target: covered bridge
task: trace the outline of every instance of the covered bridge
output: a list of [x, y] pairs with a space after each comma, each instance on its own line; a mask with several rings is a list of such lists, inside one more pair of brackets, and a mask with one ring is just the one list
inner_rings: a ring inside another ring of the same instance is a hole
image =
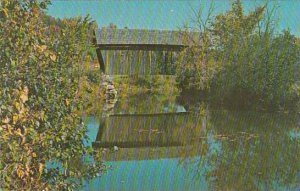
[[[103, 28], [96, 31], [95, 34], [96, 38], [95, 41], [97, 49], [97, 55], [100, 66], [100, 69], [104, 72], [112, 74], [114, 71], [107, 71], [107, 65], [120, 64], [117, 68], [123, 68], [125, 63], [131, 66], [131, 68], [136, 68], [137, 63], [139, 66], [147, 64], [150, 65], [159, 60], [160, 64], [167, 65], [168, 63], [172, 65], [174, 62], [174, 54], [176, 58], [177, 53], [183, 50], [184, 48], [189, 46], [199, 35], [199, 33], [188, 33], [181, 31], [156, 30], [134, 29], [121, 29], [107, 28]], [[115, 51], [111, 56], [106, 55], [107, 51]], [[128, 51], [135, 51], [137, 54], [130, 54], [129, 55]], [[128, 56], [132, 55], [133, 60], [129, 61]], [[130, 73], [135, 69], [130, 69], [129, 72]], [[142, 66], [143, 69], [148, 66]], [[121, 52], [119, 55], [117, 51]], [[104, 50], [106, 52], [103, 54]], [[156, 57], [160, 57], [159, 59]]]

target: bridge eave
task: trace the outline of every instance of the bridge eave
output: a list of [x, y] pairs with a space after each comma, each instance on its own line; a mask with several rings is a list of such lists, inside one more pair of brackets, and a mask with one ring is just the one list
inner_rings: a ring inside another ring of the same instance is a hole
[[176, 51], [181, 51], [185, 48], [189, 46], [185, 45], [181, 45], [163, 44], [98, 44], [97, 47], [101, 50], [132, 50], [151, 51], [173, 51], [178, 52]]

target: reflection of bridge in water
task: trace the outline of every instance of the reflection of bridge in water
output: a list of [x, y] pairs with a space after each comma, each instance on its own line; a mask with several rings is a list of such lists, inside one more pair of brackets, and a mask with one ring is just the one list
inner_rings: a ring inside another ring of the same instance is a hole
[[187, 153], [193, 146], [193, 135], [197, 134], [198, 136], [203, 131], [203, 127], [196, 122], [202, 119], [187, 112], [183, 113], [147, 114], [123, 115], [115, 115], [106, 118], [100, 125], [96, 140], [93, 145], [94, 147], [109, 148], [117, 147], [120, 148], [114, 155], [112, 160], [120, 160], [124, 159], [129, 160], [135, 160], [165, 158], [171, 158], [178, 157], [183, 152]]
[[[136, 115], [112, 116], [108, 117], [100, 128], [97, 139], [93, 146], [106, 146], [110, 148], [110, 143], [114, 143], [119, 147], [118, 151], [107, 152], [103, 158], [115, 167], [106, 180], [102, 180], [101, 186], [112, 180], [114, 186], [117, 181], [125, 180], [127, 187], [136, 188], [136, 185], [143, 186], [144, 180], [149, 181], [151, 186], [146, 189], [128, 189], [129, 190], [175, 190], [171, 189], [159, 189], [155, 186], [162, 182], [168, 185], [181, 181], [188, 186], [182, 186], [182, 190], [200, 190], [204, 180], [218, 190], [226, 188], [230, 190], [265, 190], [262, 188], [271, 188], [269, 190], [299, 190], [300, 154], [300, 140], [299, 113], [277, 113], [242, 111], [216, 110], [210, 109], [205, 116], [192, 113], [186, 113], [175, 115], [161, 114], [157, 115]], [[132, 147], [123, 143], [132, 142], [141, 147]], [[185, 189], [194, 184], [198, 184], [197, 189]], [[154, 134], [160, 131], [164, 132]], [[176, 145], [170, 144], [176, 142]]]

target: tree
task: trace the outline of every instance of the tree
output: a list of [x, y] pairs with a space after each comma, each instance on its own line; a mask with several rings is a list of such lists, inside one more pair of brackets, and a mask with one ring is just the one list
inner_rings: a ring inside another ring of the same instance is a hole
[[[103, 169], [102, 163], [92, 162], [84, 164], [84, 159], [94, 153], [93, 149], [84, 145], [82, 140], [86, 138], [86, 129], [81, 119], [81, 113], [82, 103], [79, 95], [80, 69], [90, 38], [90, 22], [88, 18], [76, 18], [62, 21], [60, 31], [54, 26], [45, 24], [41, 18], [50, 0], [0, 0], [0, 7], [0, 50], [0, 78], [0, 188], [7, 190], [73, 190], [80, 184], [82, 179], [93, 177]], [[83, 162], [84, 168], [79, 169], [73, 166], [71, 162], [75, 160]], [[52, 163], [59, 165], [53, 167]]]
[[200, 29], [199, 38], [193, 38], [193, 43], [182, 54], [178, 62], [177, 79], [182, 89], [188, 89], [192, 88], [199, 90], [211, 100], [217, 103], [226, 104], [233, 106], [253, 107], [263, 109], [295, 109], [296, 104], [299, 100], [299, 82], [297, 66], [299, 63], [299, 46], [297, 43], [297, 38], [287, 30], [280, 33], [276, 33], [273, 16], [276, 9], [268, 7], [268, 3], [257, 7], [245, 15], [241, 0], [237, 0], [232, 3], [231, 9], [224, 13], [217, 15], [213, 18], [209, 12], [210, 19], [203, 19], [200, 13], [196, 15], [196, 20]]
[[257, 7], [254, 11], [252, 11], [247, 15], [244, 14], [243, 6], [241, 0], [234, 1], [230, 10], [224, 14], [217, 15], [212, 25], [212, 32], [214, 36], [218, 37], [219, 41], [219, 45], [222, 47], [233, 43], [240, 43], [239, 41], [243, 39], [247, 38], [255, 33], [258, 26], [259, 22], [261, 22], [263, 18], [265, 13], [266, 5]]

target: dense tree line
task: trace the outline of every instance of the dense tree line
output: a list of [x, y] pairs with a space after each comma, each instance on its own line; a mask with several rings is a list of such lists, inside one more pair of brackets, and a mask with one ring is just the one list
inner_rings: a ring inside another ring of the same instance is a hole
[[300, 53], [299, 38], [296, 37], [287, 30], [280, 32], [277, 31], [274, 22], [275, 9], [265, 4], [251, 11], [246, 15], [241, 1], [237, 0], [233, 2], [231, 9], [224, 13], [214, 16], [211, 9], [207, 17], [203, 16], [201, 10], [196, 14], [196, 23], [197, 29], [200, 33], [200, 38], [190, 47], [183, 52], [177, 67], [177, 77], [179, 84], [182, 89], [196, 89], [202, 92], [207, 96], [206, 98], [222, 104], [250, 107], [258, 107], [261, 109], [289, 109], [293, 106], [296, 106], [299, 100], [299, 63]]

